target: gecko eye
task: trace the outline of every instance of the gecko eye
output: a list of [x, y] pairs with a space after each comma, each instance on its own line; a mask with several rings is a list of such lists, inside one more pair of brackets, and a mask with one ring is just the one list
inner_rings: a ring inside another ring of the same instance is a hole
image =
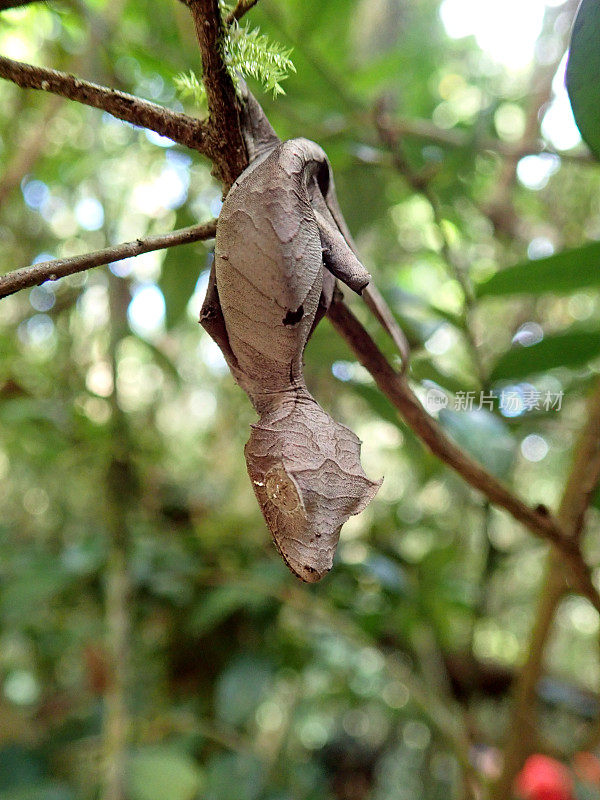
[[283, 320], [283, 324], [287, 326], [292, 326], [298, 323], [302, 319], [304, 312], [303, 305], [300, 305], [298, 309], [294, 311], [288, 310]]
[[326, 197], [329, 190], [330, 180], [330, 175], [329, 168], [327, 164], [322, 164], [320, 168], [317, 173], [316, 177], [318, 185], [323, 197]]

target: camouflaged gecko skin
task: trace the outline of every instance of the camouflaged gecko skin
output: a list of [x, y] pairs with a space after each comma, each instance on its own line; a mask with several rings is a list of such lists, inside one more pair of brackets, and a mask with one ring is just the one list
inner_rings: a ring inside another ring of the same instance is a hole
[[352, 252], [336, 220], [338, 213], [328, 159], [320, 146], [303, 138], [280, 143], [268, 128], [265, 141], [250, 155], [255, 158], [234, 184], [225, 201], [217, 225], [214, 269], [200, 321], [220, 346], [236, 380], [248, 394], [259, 416], [245, 449], [246, 462], [256, 497], [279, 552], [293, 573], [305, 581], [316, 582], [330, 570], [342, 525], [351, 515], [360, 513], [374, 496], [381, 484], [367, 479], [360, 462], [360, 441], [350, 429], [334, 421], [316, 402], [307, 389], [303, 375], [303, 352], [314, 326], [330, 302], [336, 276], [360, 293], [371, 278]]

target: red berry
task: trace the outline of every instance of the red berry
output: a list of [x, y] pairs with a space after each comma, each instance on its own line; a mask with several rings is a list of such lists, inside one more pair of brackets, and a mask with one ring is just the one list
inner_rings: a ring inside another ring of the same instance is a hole
[[516, 781], [516, 791], [523, 800], [575, 800], [572, 780], [568, 769], [560, 762], [552, 758], [536, 753], [528, 758]]

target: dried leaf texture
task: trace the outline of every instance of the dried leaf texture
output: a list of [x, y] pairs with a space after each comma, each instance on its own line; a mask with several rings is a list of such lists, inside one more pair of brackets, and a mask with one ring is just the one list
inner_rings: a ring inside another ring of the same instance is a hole
[[245, 452], [248, 470], [260, 507], [282, 557], [294, 573], [305, 581], [314, 582], [323, 577], [331, 568], [342, 525], [352, 515], [360, 513], [375, 495], [380, 484], [370, 481], [363, 472], [360, 462], [360, 442], [354, 433], [325, 413], [308, 393], [299, 393], [295, 398], [262, 417], [252, 430]]
[[309, 200], [307, 163], [313, 165], [325, 155], [318, 146], [305, 140], [294, 140], [279, 145], [263, 160], [258, 159], [244, 172], [227, 197], [218, 221], [215, 258], [217, 288], [231, 348], [250, 387], [248, 391], [258, 411], [272, 403], [272, 392], [285, 392], [304, 385], [302, 373], [302, 353], [308, 337], [321, 294], [323, 266], [319, 228]]
[[200, 321], [221, 347], [235, 378], [249, 396], [260, 417], [245, 448], [247, 466], [260, 507], [280, 553], [292, 571], [304, 581], [315, 582], [330, 570], [341, 527], [351, 515], [362, 512], [381, 484], [368, 480], [360, 464], [360, 441], [348, 428], [333, 421], [309, 394], [304, 381], [302, 355], [318, 314], [322, 315], [332, 294], [332, 280], [324, 265], [359, 292], [371, 278], [347, 244], [325, 200], [333, 191], [328, 159], [319, 145], [301, 138], [265, 147], [233, 186], [224, 203], [217, 227], [214, 271]]

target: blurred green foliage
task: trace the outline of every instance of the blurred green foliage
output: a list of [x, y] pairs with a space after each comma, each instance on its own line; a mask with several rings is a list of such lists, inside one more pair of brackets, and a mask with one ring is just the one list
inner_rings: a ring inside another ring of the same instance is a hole
[[[105, 602], [116, 551], [123, 554], [130, 591], [121, 610], [127, 618], [128, 799], [133, 800], [459, 799], [469, 758], [489, 775], [507, 715], [509, 678], [523, 661], [546, 549], [509, 517], [493, 509], [422, 448], [325, 320], [306, 349], [306, 375], [314, 396], [361, 437], [367, 474], [386, 478], [374, 503], [344, 526], [335, 568], [320, 585], [304, 587], [289, 574], [271, 543], [247, 478], [242, 453], [254, 412], [226, 370], [218, 351], [196, 322], [208, 274], [209, 242], [147, 255], [20, 293], [1, 302], [0, 334], [0, 800], [90, 800], [100, 798], [106, 742], [105, 695], [111, 684], [112, 608]], [[450, 39], [440, 21], [438, 0], [262, 0], [250, 14], [251, 24], [292, 52], [297, 72], [287, 80], [285, 98], [258, 95], [281, 138], [302, 135], [319, 141], [332, 159], [340, 202], [366, 263], [412, 340], [412, 380], [424, 399], [433, 388], [449, 400], [438, 419], [455, 440], [531, 502], [557, 507], [587, 395], [600, 367], [600, 314], [596, 270], [600, 232], [600, 176], [593, 164], [557, 156], [540, 184], [511, 180], [502, 218], [489, 212], [506, 160], [484, 141], [516, 142], [531, 102], [529, 69], [507, 70], [480, 49], [473, 37]], [[22, 173], [0, 207], [0, 250], [5, 271], [49, 256], [68, 256], [218, 215], [221, 193], [204, 159], [94, 110], [0, 83], [0, 189], [15, 168]], [[7, 12], [0, 17], [0, 53], [59, 68], [180, 109], [173, 78], [198, 67], [199, 55], [188, 10], [175, 0], [59, 0]], [[568, 597], [557, 615], [540, 702], [547, 745], [565, 759], [584, 745], [598, 711], [598, 616], [583, 598]], [[440, 216], [395, 168], [373, 125], [373, 109], [382, 105], [393, 120], [434, 120], [439, 140], [407, 134], [401, 141], [412, 173], [427, 176]], [[479, 391], [560, 394], [562, 407], [479, 408]], [[448, 266], [441, 233], [478, 290], [467, 315], [457, 276]], [[593, 508], [585, 547], [594, 571], [599, 568], [598, 511]], [[395, 353], [360, 305], [352, 303], [392, 359]], [[455, 409], [455, 398], [470, 391], [477, 397], [472, 408]], [[107, 481], [117, 463], [128, 485]], [[465, 751], [464, 724], [479, 748]], [[465, 137], [460, 146], [443, 141], [449, 131]], [[474, 361], [468, 331], [478, 347], [480, 365]]]
[[596, 3], [587, 0], [583, 0], [578, 11], [572, 37], [572, 45], [566, 76], [567, 84], [574, 114], [583, 137], [596, 157], [600, 158], [600, 115], [598, 111], [598, 87], [595, 79], [600, 69], [600, 57], [598, 53], [597, 42], [600, 35], [600, 11]]

